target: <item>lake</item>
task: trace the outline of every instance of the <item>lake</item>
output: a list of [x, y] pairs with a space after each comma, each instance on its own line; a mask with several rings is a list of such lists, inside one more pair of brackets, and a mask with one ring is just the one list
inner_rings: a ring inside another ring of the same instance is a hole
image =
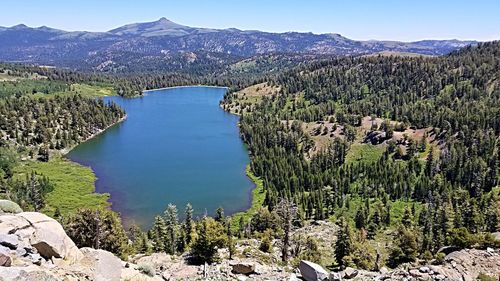
[[213, 216], [217, 207], [223, 207], [227, 215], [250, 207], [251, 191], [254, 185], [245, 174], [245, 169], [249, 161], [247, 151], [239, 135], [238, 121], [239, 117], [226, 112], [219, 107], [219, 103], [227, 89], [207, 87], [181, 87], [146, 92], [143, 97], [128, 99], [117, 97], [106, 97], [105, 101], [114, 101], [126, 110], [127, 116], [126, 120], [110, 128], [94, 138], [75, 147], [67, 156], [70, 160], [92, 168], [98, 178], [96, 182], [96, 192], [109, 192], [112, 209], [120, 213], [125, 225], [136, 223], [144, 228], [149, 228], [155, 215], [162, 214], [169, 202], [177, 205], [180, 216], [184, 213], [185, 206], [189, 201], [195, 209], [195, 216], [201, 216], [206, 212]]

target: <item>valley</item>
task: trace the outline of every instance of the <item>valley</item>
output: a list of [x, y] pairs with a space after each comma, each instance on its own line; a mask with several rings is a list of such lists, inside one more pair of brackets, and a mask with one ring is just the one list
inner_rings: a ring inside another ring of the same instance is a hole
[[[309, 32], [283, 31], [277, 24], [297, 2], [274, 9], [269, 31], [228, 28], [190, 27], [162, 17], [155, 21], [144, 21], [90, 31], [20, 24], [0, 29], [0, 280], [241, 280], [339, 281], [344, 280], [498, 280], [500, 273], [500, 42], [458, 39], [379, 40], [351, 39], [340, 34], [322, 32], [326, 27]], [[430, 38], [449, 38], [441, 34], [449, 25], [429, 27], [440, 5], [435, 3], [416, 24], [420, 4], [405, 8], [405, 17], [397, 22], [376, 7], [347, 11], [328, 2], [322, 12], [314, 5], [303, 6], [293, 23], [308, 26], [326, 19], [338, 28], [364, 38], [413, 23], [393, 38], [418, 38], [417, 29]], [[266, 10], [252, 15], [251, 24], [269, 21]], [[219, 11], [233, 10], [216, 21], [233, 20], [234, 5], [219, 6]], [[193, 13], [192, 20], [205, 18], [213, 7], [199, 4], [205, 14]], [[446, 8], [459, 16], [456, 6], [471, 6], [458, 2]], [[462, 24], [441, 11], [439, 15], [458, 26]], [[154, 4], [167, 10], [181, 4]], [[306, 12], [311, 8], [324, 17], [312, 17]], [[387, 17], [371, 22], [377, 11]], [[344, 12], [353, 18], [338, 24]], [[129, 6], [122, 3], [111, 8], [121, 11]], [[470, 29], [453, 28], [466, 35]], [[106, 22], [118, 22], [109, 14]], [[132, 5], [139, 11], [150, 8]]]

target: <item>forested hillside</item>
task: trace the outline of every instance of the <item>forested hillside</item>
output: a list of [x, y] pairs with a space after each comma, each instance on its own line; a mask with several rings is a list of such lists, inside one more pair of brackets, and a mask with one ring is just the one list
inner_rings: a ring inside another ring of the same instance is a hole
[[[360, 253], [351, 240], [373, 246], [371, 242], [387, 234], [384, 229], [394, 229], [394, 245], [388, 253], [390, 264], [395, 265], [421, 257], [435, 254], [443, 245], [469, 246], [489, 239], [483, 233], [499, 231], [500, 199], [498, 194], [500, 134], [500, 41], [466, 48], [446, 56], [433, 58], [392, 56], [358, 57], [344, 57], [310, 64], [288, 72], [267, 82], [269, 88], [274, 90], [257, 98], [237, 93], [228, 94], [222, 106], [227, 109], [240, 108], [242, 137], [249, 147], [252, 171], [263, 180], [266, 193], [265, 203], [272, 211], [283, 197], [292, 199], [299, 207], [298, 216], [305, 219], [347, 218], [347, 226], [340, 221], [344, 249], [336, 254], [337, 264], [342, 265], [354, 264], [359, 267], [367, 267], [366, 258], [372, 264], [376, 250], [368, 246], [360, 247], [369, 252]], [[319, 144], [320, 135], [329, 143], [323, 148], [311, 154], [311, 149]], [[355, 239], [350, 233], [349, 225], [356, 228], [361, 237], [367, 237], [368, 241]]]

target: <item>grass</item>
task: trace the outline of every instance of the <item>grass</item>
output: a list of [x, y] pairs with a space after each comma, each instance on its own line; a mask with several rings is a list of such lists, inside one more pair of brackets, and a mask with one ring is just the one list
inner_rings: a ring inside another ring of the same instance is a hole
[[355, 143], [351, 145], [351, 146], [346, 157], [346, 162], [349, 163], [356, 161], [369, 162], [376, 162], [383, 154], [386, 148], [382, 145], [375, 145]]
[[[410, 201], [397, 200], [390, 203], [390, 226], [393, 227], [397, 226], [400, 223], [404, 213], [405, 208], [411, 209], [415, 203], [415, 208], [416, 214], [413, 214], [414, 217], [420, 213], [424, 205], [420, 202]], [[337, 211], [335, 211], [335, 215], [330, 217], [330, 221], [336, 222], [340, 217], [348, 218], [354, 228], [354, 221], [357, 211], [361, 206], [365, 205], [365, 201], [361, 198], [357, 196], [351, 196], [349, 203], [349, 208], [344, 206]], [[370, 199], [370, 216], [374, 213], [377, 204], [381, 203], [374, 199]]]
[[37, 93], [32, 96], [37, 97], [44, 97], [65, 96], [70, 96], [74, 95], [79, 94], [85, 97], [93, 97], [93, 98], [109, 96], [115, 96], [117, 95], [112, 86], [104, 85], [99, 85], [77, 84], [72, 84], [69, 91], [56, 92], [51, 94]]
[[264, 185], [262, 179], [253, 174], [249, 165], [248, 165], [246, 169], [246, 173], [249, 178], [255, 183], [255, 187], [252, 191], [252, 203], [250, 208], [243, 212], [239, 212], [232, 215], [232, 229], [235, 230], [239, 228], [239, 222], [242, 217], [245, 222], [250, 221], [250, 219], [257, 210], [263, 206], [266, 195], [266, 193], [264, 189]]
[[47, 176], [54, 186], [54, 190], [46, 195], [46, 207], [41, 211], [50, 215], [54, 213], [57, 207], [60, 209], [62, 215], [72, 214], [81, 208], [90, 208], [92, 209], [105, 208], [109, 206], [108, 198], [109, 194], [104, 194], [94, 193], [95, 189], [94, 183], [96, 178], [91, 169], [69, 161], [61, 157], [54, 157], [49, 162], [29, 161], [23, 161], [16, 167], [15, 172], [17, 177], [24, 177], [33, 171], [41, 175]]

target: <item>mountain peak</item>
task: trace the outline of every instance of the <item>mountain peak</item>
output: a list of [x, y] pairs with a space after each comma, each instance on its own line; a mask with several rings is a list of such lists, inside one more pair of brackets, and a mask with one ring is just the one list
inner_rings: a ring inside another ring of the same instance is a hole
[[12, 26], [11, 29], [24, 29], [29, 27], [24, 24], [17, 24], [19, 25]]
[[189, 34], [192, 28], [175, 23], [164, 17], [163, 17], [158, 20], [151, 22], [136, 23], [125, 25], [109, 31], [111, 33], [118, 35], [143, 36], [147, 37], [167, 35], [174, 36], [180, 36]]
[[162, 17], [156, 22], [163, 23], [174, 23], [168, 19], [166, 17]]

